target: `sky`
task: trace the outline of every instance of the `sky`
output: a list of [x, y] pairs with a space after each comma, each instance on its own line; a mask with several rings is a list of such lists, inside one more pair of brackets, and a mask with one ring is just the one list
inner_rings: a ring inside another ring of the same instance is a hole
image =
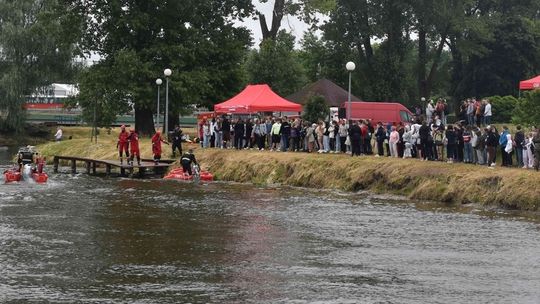
[[[309, 29], [308, 25], [302, 21], [295, 17], [289, 16], [287, 15], [283, 17], [280, 29], [284, 29], [292, 34], [297, 37], [296, 44], [298, 44], [303, 36], [303, 33]], [[253, 42], [255, 47], [259, 45], [262, 39], [262, 35], [259, 20], [245, 19], [241, 24], [245, 26], [252, 31]], [[269, 28], [271, 23], [274, 1], [270, 0], [266, 3], [262, 3], [256, 0], [253, 1], [253, 2], [256, 9], [261, 12], [266, 16], [266, 20]]]

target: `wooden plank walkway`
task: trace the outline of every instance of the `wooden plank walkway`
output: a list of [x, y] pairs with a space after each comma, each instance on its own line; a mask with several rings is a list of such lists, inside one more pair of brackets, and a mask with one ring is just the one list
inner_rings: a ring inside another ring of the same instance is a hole
[[149, 159], [141, 159], [141, 165], [138, 165], [135, 160], [133, 166], [132, 166], [125, 163], [121, 164], [120, 161], [112, 160], [103, 160], [79, 157], [67, 156], [54, 156], [53, 165], [54, 172], [57, 173], [60, 161], [69, 161], [72, 175], [77, 173], [77, 163], [85, 163], [86, 174], [97, 174], [97, 167], [105, 167], [105, 175], [111, 175], [113, 169], [119, 169], [119, 176], [134, 176], [135, 170], [136, 168], [139, 177], [144, 177], [150, 168], [155, 175], [163, 175], [166, 171], [174, 162], [174, 160], [160, 160], [158, 164], [155, 164], [153, 160]]

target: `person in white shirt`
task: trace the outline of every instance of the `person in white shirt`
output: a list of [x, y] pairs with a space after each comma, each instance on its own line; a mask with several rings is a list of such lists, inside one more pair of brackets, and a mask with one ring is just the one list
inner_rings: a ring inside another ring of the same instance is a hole
[[433, 100], [430, 100], [428, 104], [427, 103], [426, 111], [426, 115], [428, 126], [431, 123], [432, 119], [435, 109]]
[[484, 111], [484, 126], [491, 125], [492, 110], [492, 106], [490, 101], [489, 100], [485, 100], [486, 103]]
[[60, 141], [62, 140], [63, 132], [61, 128], [59, 127], [58, 126], [57, 131], [54, 136], [56, 141]]

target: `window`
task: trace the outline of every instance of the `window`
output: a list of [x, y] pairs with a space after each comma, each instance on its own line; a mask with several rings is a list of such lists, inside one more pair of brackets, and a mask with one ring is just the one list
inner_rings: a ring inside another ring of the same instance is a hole
[[405, 122], [409, 122], [410, 120], [409, 114], [405, 111], [400, 111], [400, 113], [401, 121]]

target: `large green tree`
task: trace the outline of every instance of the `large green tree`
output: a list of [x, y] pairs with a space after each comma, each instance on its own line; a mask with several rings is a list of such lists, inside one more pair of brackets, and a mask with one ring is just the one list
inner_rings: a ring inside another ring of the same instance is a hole
[[71, 8], [61, 0], [44, 0], [40, 1], [28, 0], [20, 0], [16, 1], [0, 1], [0, 129], [21, 131], [24, 123], [24, 111], [22, 105], [25, 97], [45, 86], [55, 82], [68, 82], [72, 80], [75, 65], [73, 61], [74, 41], [78, 38], [77, 21], [65, 13]]
[[270, 85], [272, 89], [282, 96], [290, 95], [302, 87], [306, 82], [303, 68], [298, 58], [298, 54], [294, 49], [294, 37], [284, 31], [280, 31], [275, 40], [270, 39], [263, 41], [259, 50], [252, 50], [248, 57], [246, 64], [246, 69], [249, 83], [255, 83], [253, 84], [264, 83]]
[[[196, 0], [174, 1], [138, 0], [73, 0], [77, 7], [78, 16], [86, 16], [85, 29], [86, 34], [82, 43], [88, 53], [96, 53], [102, 58], [84, 74], [80, 83], [81, 95], [80, 102], [85, 110], [87, 117], [91, 117], [95, 104], [102, 111], [109, 111], [113, 115], [101, 115], [100, 125], [110, 124], [110, 117], [129, 110], [132, 105], [135, 112], [135, 127], [143, 134], [150, 134], [153, 130], [152, 116], [156, 108], [156, 78], [163, 78], [163, 70], [168, 67], [173, 71], [169, 85], [169, 126], [173, 126], [180, 112], [188, 110], [190, 104], [209, 105], [229, 97], [240, 88], [242, 76], [240, 63], [251, 42], [249, 31], [244, 28], [235, 26], [234, 22], [247, 16], [252, 12], [251, 2], [246, 0]], [[165, 91], [165, 80], [161, 92]]]

